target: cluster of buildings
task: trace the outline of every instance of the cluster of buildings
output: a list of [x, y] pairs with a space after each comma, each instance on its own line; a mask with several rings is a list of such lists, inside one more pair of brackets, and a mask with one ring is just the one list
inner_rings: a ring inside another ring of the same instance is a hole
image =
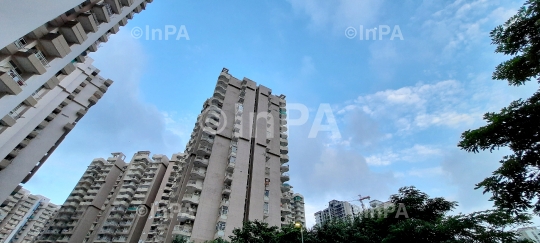
[[225, 68], [219, 76], [213, 96], [205, 101], [185, 150], [170, 157], [156, 154], [152, 155], [149, 151], [139, 151], [127, 162], [123, 153], [112, 153], [112, 157], [94, 159], [56, 215], [35, 242], [170, 242], [178, 236], [188, 238], [196, 243], [220, 238], [228, 239], [235, 228], [241, 228], [244, 221], [260, 221], [279, 227], [299, 222], [305, 225], [304, 197], [291, 190], [292, 186], [286, 183], [289, 179], [286, 116], [286, 97], [272, 95], [271, 90], [246, 78], [240, 80], [231, 76]]
[[378, 200], [373, 200], [369, 202], [369, 208], [364, 208], [346, 201], [331, 200], [329, 203], [327, 208], [322, 210], [315, 213], [316, 224], [321, 225], [329, 221], [339, 219], [344, 220], [353, 218], [363, 214], [369, 213], [368, 215], [371, 217], [379, 217], [379, 210], [387, 209], [394, 205], [390, 202], [382, 202]]
[[50, 202], [49, 198], [39, 195], [32, 195], [28, 190], [18, 187], [0, 206], [0, 242], [27, 243], [34, 242], [39, 233], [43, 231], [47, 223], [57, 212], [60, 207]]
[[[94, 159], [63, 205], [53, 205], [46, 197], [31, 194], [20, 185], [29, 181], [77, 123], [104, 95], [113, 81], [102, 77], [88, 54], [95, 51], [132, 18], [143, 10], [153, 0], [78, 0], [75, 7], [73, 1], [61, 0], [52, 9], [49, 2], [35, 2], [32, 9], [40, 9], [39, 16], [10, 26], [13, 31], [2, 34], [0, 56], [0, 186], [0, 242], [170, 242], [179, 235], [196, 242], [202, 242], [220, 237], [226, 239], [245, 221], [259, 220], [278, 227], [296, 223], [305, 224], [304, 197], [294, 192], [289, 184], [289, 168], [286, 101], [284, 95], [273, 95], [270, 89], [247, 78], [236, 79], [224, 68], [218, 78], [213, 94], [204, 104], [185, 150], [170, 157], [139, 150], [129, 161], [123, 153], [112, 153], [111, 157]], [[8, 6], [13, 8], [13, 19], [20, 19], [17, 6]]]

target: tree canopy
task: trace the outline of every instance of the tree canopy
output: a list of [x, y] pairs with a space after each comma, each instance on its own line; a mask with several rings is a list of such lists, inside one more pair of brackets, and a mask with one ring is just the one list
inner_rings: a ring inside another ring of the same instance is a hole
[[[403, 242], [432, 243], [436, 242], [457, 243], [470, 243], [518, 242], [516, 235], [511, 229], [520, 225], [528, 223], [528, 217], [515, 217], [503, 211], [493, 210], [467, 214], [449, 215], [458, 203], [449, 201], [443, 198], [432, 198], [414, 187], [403, 187], [394, 195], [390, 199], [393, 205], [400, 205], [386, 209], [381, 209], [377, 212], [372, 211], [346, 220], [333, 220], [308, 230], [296, 228], [292, 225], [280, 228], [257, 221], [244, 223], [243, 228], [234, 230], [230, 239], [230, 243], [278, 243], [301, 242], [302, 234], [305, 243], [335, 242], [340, 243], [386, 243]], [[220, 238], [220, 242], [226, 242]]]
[[[474, 130], [469, 130], [462, 133], [461, 140], [458, 145], [461, 149], [475, 153], [486, 150], [492, 151], [506, 146], [514, 153], [503, 157], [500, 161], [501, 165], [490, 177], [486, 178], [477, 185], [476, 189], [483, 188], [484, 193], [492, 193], [491, 199], [500, 210], [508, 210], [516, 215], [527, 212], [532, 209], [536, 214], [540, 214], [540, 202], [538, 198], [540, 194], [540, 136], [539, 132], [540, 110], [540, 94], [538, 92], [526, 100], [521, 99], [513, 102], [498, 113], [492, 112], [484, 114], [484, 119], [489, 124]], [[493, 75], [493, 79], [507, 80], [510, 85], [520, 86], [536, 77], [540, 83], [540, 0], [528, 0], [520, 10], [503, 25], [496, 27], [491, 33], [493, 44], [497, 45], [496, 52], [512, 56], [510, 60], [504, 62], [497, 66]]]

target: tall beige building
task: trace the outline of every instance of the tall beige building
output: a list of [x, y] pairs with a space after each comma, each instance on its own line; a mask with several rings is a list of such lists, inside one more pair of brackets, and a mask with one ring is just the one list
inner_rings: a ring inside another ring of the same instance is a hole
[[33, 195], [27, 190], [20, 187], [10, 195], [6, 201], [0, 205], [0, 242], [4, 243], [29, 243], [34, 241], [36, 237], [46, 226], [47, 221], [57, 213], [59, 206], [52, 203], [51, 204], [49, 199], [40, 195]]
[[289, 181], [288, 168], [288, 147], [286, 120], [286, 103], [284, 95], [274, 96], [269, 88], [259, 85], [247, 78], [240, 80], [230, 75], [225, 67], [219, 77], [212, 97], [205, 102], [185, 151], [186, 159], [180, 175], [172, 202], [180, 208], [174, 213], [172, 222], [168, 229], [167, 237], [163, 241], [168, 242], [177, 235], [188, 237], [197, 243], [221, 237], [227, 239], [235, 228], [241, 228], [243, 221], [263, 221], [275, 227], [291, 222], [286, 216], [291, 210], [291, 200], [284, 199], [291, 186], [284, 182]]
[[177, 236], [186, 237], [195, 242], [202, 242], [219, 238], [227, 239], [235, 228], [241, 228], [244, 221], [259, 220], [278, 227], [299, 222], [305, 224], [304, 197], [291, 191], [292, 186], [286, 183], [289, 179], [285, 96], [272, 95], [271, 90], [246, 78], [239, 80], [229, 74], [224, 68], [219, 77], [212, 97], [205, 101], [184, 153], [173, 154], [170, 159], [163, 155], [150, 156], [150, 152], [142, 151], [135, 154], [129, 163], [124, 162], [124, 154], [114, 152], [111, 158], [94, 160], [60, 210], [57, 217], [51, 221], [48, 229], [42, 233], [37, 242], [170, 242]]
[[[151, 0], [60, 0], [56, 1], [32, 1], [32, 6], [26, 1], [10, 1], [2, 4], [0, 12], [0, 22], [2, 26], [0, 45], [0, 201], [4, 202], [20, 183], [25, 183], [30, 179], [62, 141], [69, 131], [74, 128], [77, 122], [104, 94], [112, 83], [110, 79], [105, 79], [98, 75], [99, 70], [92, 66], [92, 60], [86, 57], [88, 53], [97, 51], [101, 43], [105, 42], [132, 18], [134, 14], [142, 11]], [[27, 17], [28, 13], [33, 13], [33, 17]]]

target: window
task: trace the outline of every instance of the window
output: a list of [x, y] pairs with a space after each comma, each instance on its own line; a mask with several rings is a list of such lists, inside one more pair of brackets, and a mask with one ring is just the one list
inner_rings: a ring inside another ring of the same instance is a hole
[[264, 204], [264, 213], [267, 214], [269, 213], [269, 205], [266, 201]]
[[221, 215], [227, 215], [228, 213], [228, 206], [222, 206], [220, 212]]
[[216, 228], [218, 231], [224, 231], [226, 226], [226, 223], [224, 222], [218, 222]]
[[269, 197], [269, 190], [265, 190], [265, 194], [264, 192], [265, 197]]

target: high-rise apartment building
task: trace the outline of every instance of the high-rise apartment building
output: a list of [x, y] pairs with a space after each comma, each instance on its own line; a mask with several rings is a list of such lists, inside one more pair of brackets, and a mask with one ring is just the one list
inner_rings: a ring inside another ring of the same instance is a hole
[[329, 202], [328, 208], [322, 210], [315, 213], [316, 223], [318, 226], [329, 220], [336, 219], [346, 219], [349, 217], [353, 217], [359, 214], [362, 210], [362, 208], [356, 205], [350, 203], [346, 201], [341, 201], [333, 200]]
[[235, 228], [241, 228], [243, 221], [252, 221], [257, 220], [266, 222], [270, 225], [280, 227], [285, 219], [282, 215], [283, 211], [290, 210], [290, 201], [282, 200], [284, 193], [290, 190], [290, 186], [283, 183], [289, 180], [288, 167], [288, 146], [286, 120], [286, 103], [284, 95], [275, 96], [268, 87], [259, 85], [247, 78], [240, 80], [230, 75], [225, 67], [219, 77], [212, 97], [205, 101], [186, 149], [186, 159], [181, 182], [178, 186], [178, 198], [176, 202], [181, 209], [177, 217], [178, 223], [173, 229], [173, 235], [183, 235], [198, 243], [221, 237], [227, 239]]
[[[86, 57], [88, 53], [97, 51], [101, 43], [105, 42], [132, 18], [134, 14], [142, 11], [151, 0], [60, 0], [58, 1], [33, 1], [31, 8], [26, 1], [12, 1], [2, 6], [1, 22], [3, 27], [0, 49], [0, 186], [0, 202], [4, 201], [19, 184], [27, 182], [35, 173], [88, 109], [100, 99], [112, 81], [98, 76], [99, 70], [91, 66], [92, 60]], [[21, 11], [36, 14], [30, 18]]]
[[115, 153], [108, 159], [95, 159], [47, 229], [40, 237], [38, 242], [170, 242], [177, 236], [186, 237], [195, 242], [202, 242], [220, 237], [226, 239], [232, 234], [233, 229], [242, 227], [244, 221], [260, 220], [277, 227], [298, 222], [305, 224], [304, 197], [291, 191], [292, 186], [286, 183], [289, 179], [285, 96], [272, 95], [271, 90], [248, 79], [238, 80], [229, 74], [224, 68], [219, 77], [212, 97], [205, 101], [184, 153], [175, 154], [169, 159], [161, 154], [150, 157], [150, 152], [143, 151], [136, 153], [130, 163], [124, 163], [122, 153]]
[[149, 218], [150, 209], [155, 201], [157, 193], [160, 189], [165, 175], [171, 173], [168, 166], [173, 167], [165, 155], [155, 155], [150, 158], [150, 151], [140, 151], [133, 156], [130, 163], [124, 162], [125, 156], [121, 153], [114, 153], [107, 159], [100, 158], [94, 159], [72, 192], [55, 217], [49, 221], [48, 228], [40, 234], [36, 242], [70, 242], [74, 243], [87, 242], [138, 242]]
[[284, 206], [282, 206], [282, 219], [281, 226], [285, 226], [297, 223], [299, 223], [305, 227], [305, 215], [304, 198], [300, 193], [295, 193], [291, 190], [283, 193], [282, 199], [282, 203], [287, 204]]
[[536, 227], [532, 226], [534, 227], [528, 227], [520, 228], [515, 231], [517, 234], [519, 240], [527, 240], [531, 241], [535, 243], [540, 243], [540, 230]]
[[49, 202], [51, 201], [47, 198], [39, 195], [33, 195], [27, 190], [19, 187], [18, 190], [14, 191], [0, 206], [0, 242], [7, 243], [29, 243], [34, 241], [36, 236], [46, 227], [47, 221], [57, 213], [59, 206]]

